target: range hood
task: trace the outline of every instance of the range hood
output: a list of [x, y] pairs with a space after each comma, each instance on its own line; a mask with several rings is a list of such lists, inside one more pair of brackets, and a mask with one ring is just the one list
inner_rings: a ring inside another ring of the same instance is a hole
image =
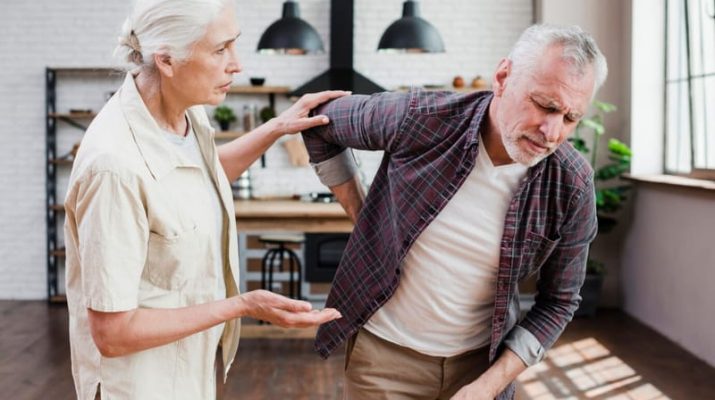
[[296, 89], [290, 94], [297, 96], [307, 93], [316, 92], [324, 90], [348, 90], [356, 94], [371, 94], [387, 90], [353, 69], [353, 34], [354, 0], [331, 0], [330, 41], [330, 65], [329, 69]]

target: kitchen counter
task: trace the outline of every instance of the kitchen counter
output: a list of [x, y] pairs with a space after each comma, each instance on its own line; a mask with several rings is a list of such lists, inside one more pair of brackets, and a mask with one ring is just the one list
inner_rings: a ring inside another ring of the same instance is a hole
[[289, 231], [315, 233], [320, 232], [352, 232], [353, 225], [339, 203], [314, 203], [295, 200], [234, 200], [238, 232], [263, 231]]

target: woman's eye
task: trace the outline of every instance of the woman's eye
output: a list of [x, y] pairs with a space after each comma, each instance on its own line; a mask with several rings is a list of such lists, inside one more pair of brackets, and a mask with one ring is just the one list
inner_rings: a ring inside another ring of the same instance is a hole
[[218, 50], [217, 53], [218, 54], [223, 54], [226, 50], [226, 48], [222, 48]]

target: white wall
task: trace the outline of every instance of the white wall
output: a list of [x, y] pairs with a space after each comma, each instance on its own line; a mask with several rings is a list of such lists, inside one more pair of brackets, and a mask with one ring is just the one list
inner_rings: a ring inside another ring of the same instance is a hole
[[[664, 185], [638, 184], [633, 206], [633, 220], [625, 237], [621, 279], [624, 309], [631, 315], [668, 337], [711, 365], [715, 365], [715, 321], [712, 317], [715, 309], [715, 297], [711, 294], [715, 286], [715, 247], [712, 242], [715, 235], [715, 192], [698, 189], [687, 189]], [[663, 53], [656, 43], [663, 38], [663, 0], [633, 0], [634, 49], [633, 72], [633, 145], [636, 150], [633, 168], [634, 174], [662, 173], [662, 130], [663, 64], [651, 61], [662, 59]]]
[[[44, 70], [46, 66], [102, 66], [115, 65], [111, 55], [121, 23], [128, 12], [130, 2], [103, 0], [38, 0], [27, 2], [4, 2], [0, 20], [0, 112], [5, 117], [0, 120], [0, 192], [0, 299], [44, 299], [46, 288], [44, 157]], [[468, 80], [477, 74], [488, 75], [522, 30], [531, 23], [531, 0], [510, 0], [495, 2], [486, 0], [422, 1], [422, 14], [442, 32], [448, 53], [438, 55], [387, 55], [374, 53], [380, 33], [401, 13], [401, 0], [357, 0], [356, 23], [355, 64], [357, 69], [387, 88], [403, 85], [431, 83], [449, 83], [454, 75], [461, 74]], [[236, 83], [246, 83], [251, 75], [267, 77], [266, 84], [296, 86], [325, 70], [328, 65], [328, 54], [302, 57], [259, 56], [254, 51], [261, 31], [280, 16], [282, 0], [236, 0], [239, 23], [243, 32], [237, 46], [245, 71], [236, 78]], [[106, 94], [118, 85], [116, 81], [70, 79], [60, 85], [59, 112], [72, 108], [100, 109]], [[290, 168], [281, 146], [274, 146], [268, 153], [268, 169], [255, 171], [264, 188], [279, 187], [287, 175], [291, 183], [302, 189], [313, 188], [318, 184], [310, 170]], [[323, 37], [329, 50], [329, 0], [301, 0], [300, 5], [303, 18], [312, 24]], [[81, 136], [80, 132], [61, 124], [59, 154], [65, 153]], [[242, 102], [266, 102], [264, 97], [234, 97], [230, 104], [239, 109]], [[376, 159], [365, 156], [366, 165], [375, 167]]]
[[[630, 56], [630, 1], [618, 0], [581, 0], [576, 2], [571, 0], [537, 0], [537, 12], [541, 22], [566, 25], [571, 24], [577, 25], [593, 35], [608, 61], [609, 72], [607, 80], [596, 96], [597, 99], [615, 104], [619, 110], [607, 115], [605, 122], [606, 134], [601, 143], [601, 149], [605, 148], [608, 137], [614, 137], [627, 143], [630, 141], [629, 133], [630, 127]], [[615, 307], [621, 304], [621, 292], [619, 283], [621, 246], [624, 227], [623, 223], [612, 232], [606, 235], [599, 235], [592, 248], [592, 257], [606, 263], [607, 273], [605, 277], [602, 306]], [[600, 151], [599, 164], [607, 160], [607, 151]], [[622, 220], [627, 221], [627, 214]]]
[[649, 184], [638, 184], [635, 198], [633, 220], [625, 240], [622, 262], [623, 268], [621, 276], [624, 295], [624, 308], [626, 312], [668, 337], [711, 365], [715, 365], [715, 322], [713, 318], [715, 307], [713, 292], [715, 285], [715, 247], [712, 242], [715, 235], [715, 192], [696, 189], [687, 189]]

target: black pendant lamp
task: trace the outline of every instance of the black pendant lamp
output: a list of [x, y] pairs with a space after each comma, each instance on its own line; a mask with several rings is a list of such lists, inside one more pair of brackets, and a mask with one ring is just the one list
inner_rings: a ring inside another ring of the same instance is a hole
[[391, 24], [384, 32], [379, 42], [378, 51], [390, 52], [431, 53], [445, 52], [444, 44], [440, 35], [436, 28], [426, 20], [420, 17], [419, 4], [415, 1], [408, 0], [403, 3], [403, 10], [402, 17]]
[[262, 35], [257, 46], [257, 52], [267, 54], [292, 54], [299, 55], [313, 53], [323, 52], [324, 49], [322, 41], [316, 30], [309, 24], [301, 18], [297, 2], [293, 1], [284, 1], [283, 8], [282, 18], [276, 21], [269, 26]]

